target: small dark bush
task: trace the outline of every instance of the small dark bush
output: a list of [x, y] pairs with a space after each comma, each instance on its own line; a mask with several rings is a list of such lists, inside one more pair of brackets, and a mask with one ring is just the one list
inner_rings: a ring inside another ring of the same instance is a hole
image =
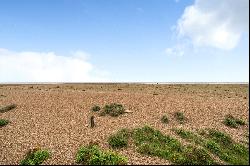
[[124, 105], [113, 103], [109, 105], [105, 105], [103, 109], [104, 110], [102, 114], [103, 116], [104, 112], [105, 114], [109, 114], [109, 115], [114, 117], [119, 116], [119, 115], [124, 113], [125, 111], [124, 107], [122, 106]]
[[231, 118], [227, 117], [226, 119], [225, 117], [224, 123], [225, 125], [233, 128], [237, 128], [238, 125], [237, 124], [235, 120]]
[[168, 124], [169, 122], [167, 115], [163, 115], [165, 116], [162, 116], [161, 121], [163, 123]]
[[229, 114], [229, 116], [228, 114], [224, 120], [224, 123], [225, 125], [230, 127], [233, 128], [237, 128], [239, 124], [240, 125], [245, 125], [245, 121], [244, 121], [241, 119], [236, 118]]
[[96, 104], [93, 108], [92, 106], [92, 111], [96, 112], [101, 110], [102, 109], [98, 106]]
[[245, 125], [246, 124], [244, 120], [240, 119], [235, 119], [236, 123], [240, 125]]
[[180, 124], [184, 123], [185, 118], [183, 113], [181, 112], [176, 112], [175, 115], [176, 119], [178, 120]]
[[48, 151], [47, 150], [33, 149], [35, 150], [30, 150], [26, 155], [25, 159], [21, 161], [21, 165], [38, 165], [42, 164], [45, 160], [49, 158], [50, 155]]
[[9, 122], [9, 121], [4, 119], [0, 119], [0, 127], [7, 125]]
[[15, 104], [11, 104], [3, 107], [0, 107], [0, 112], [3, 113], [15, 108], [16, 108], [17, 105]]

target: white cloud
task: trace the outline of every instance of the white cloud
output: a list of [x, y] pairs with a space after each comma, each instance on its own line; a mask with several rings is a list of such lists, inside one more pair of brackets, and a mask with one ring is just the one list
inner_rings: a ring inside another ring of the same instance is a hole
[[207, 46], [221, 49], [228, 50], [235, 48], [239, 42], [243, 33], [249, 33], [249, 0], [196, 0], [194, 4], [190, 6], [186, 7], [184, 13], [178, 21], [177, 26], [177, 32], [180, 38], [185, 37], [190, 38], [194, 46]]
[[52, 52], [45, 52], [47, 53], [39, 52], [27, 52], [29, 51], [21, 52], [16, 52], [5, 49], [0, 49], [0, 82], [95, 82], [108, 81], [107, 76], [107, 72], [102, 72], [94, 67], [87, 59], [89, 56], [88, 54], [82, 51], [78, 51], [74, 52], [71, 56], [63, 56], [57, 55]]

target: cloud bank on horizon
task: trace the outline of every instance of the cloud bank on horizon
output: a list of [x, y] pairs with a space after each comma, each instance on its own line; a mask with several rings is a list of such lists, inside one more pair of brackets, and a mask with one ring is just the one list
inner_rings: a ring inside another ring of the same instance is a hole
[[80, 82], [87, 82], [108, 81], [107, 72], [101, 71], [94, 67], [91, 63], [87, 61], [88, 54], [82, 51], [78, 51], [74, 52], [71, 56], [64, 56], [58, 55], [52, 52], [16, 52], [5, 49], [0, 49], [0, 82], [16, 82], [18, 79], [18, 82]]
[[[191, 45], [194, 47], [203, 47], [214, 48], [224, 50], [230, 50], [235, 48], [238, 44], [243, 34], [249, 33], [249, 1], [247, 0], [196, 0], [193, 5], [186, 7], [182, 15], [179, 19], [175, 28], [177, 36], [179, 43], [172, 47], [166, 49], [166, 53], [169, 55], [176, 55], [180, 56], [184, 55], [184, 51], [187, 47]], [[184, 40], [185, 38], [186, 42], [180, 42], [180, 40]]]

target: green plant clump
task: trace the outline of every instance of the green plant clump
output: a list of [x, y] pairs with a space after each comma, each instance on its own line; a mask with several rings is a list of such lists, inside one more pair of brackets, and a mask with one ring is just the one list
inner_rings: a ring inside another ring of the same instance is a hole
[[76, 156], [76, 161], [78, 164], [89, 165], [123, 165], [127, 164], [127, 158], [116, 153], [109, 151], [101, 151], [99, 147], [96, 145], [91, 145], [84, 147], [84, 146], [79, 149]]
[[216, 143], [218, 144], [218, 148], [216, 148], [220, 150], [216, 151], [215, 151], [214, 147], [212, 150], [210, 147], [210, 150], [214, 153], [221, 159], [229, 163], [229, 164], [238, 165], [244, 165], [249, 164], [249, 152], [248, 148], [241, 144], [235, 143], [230, 136], [226, 134], [219, 131], [213, 130], [215, 129], [211, 129], [209, 130], [209, 134], [207, 137], [210, 141], [212, 140]]
[[129, 132], [127, 129], [123, 129], [119, 131], [116, 134], [112, 135], [108, 138], [108, 142], [111, 147], [115, 149], [116, 148], [120, 148], [127, 147], [128, 144]]
[[201, 137], [194, 133], [190, 131], [187, 131], [183, 129], [178, 129], [174, 128], [176, 129], [172, 129], [175, 133], [181, 137], [181, 138], [186, 139], [191, 142], [193, 142], [197, 144], [201, 144], [203, 141]]
[[170, 123], [169, 122], [167, 115], [163, 115], [161, 119], [161, 122], [166, 124]]
[[183, 124], [185, 119], [185, 117], [183, 113], [181, 112], [176, 112], [175, 115], [176, 118], [180, 124]]
[[183, 152], [183, 156], [185, 156], [179, 160], [178, 164], [185, 165], [213, 165], [217, 164], [211, 157], [207, 151], [203, 148], [199, 148], [194, 146], [190, 146], [185, 147]]
[[215, 164], [215, 163], [211, 157], [207, 152], [206, 150], [202, 148], [198, 148], [191, 146], [182, 146], [180, 142], [178, 140], [167, 135], [163, 135], [160, 131], [154, 129], [148, 126], [144, 126], [146, 127], [135, 129], [132, 136], [138, 152], [144, 154], [161, 157], [162, 158], [169, 160], [176, 164], [190, 165], [197, 164], [202, 165], [206, 165]]
[[7, 125], [9, 122], [8, 120], [4, 119], [0, 119], [0, 127]]
[[224, 120], [224, 124], [227, 126], [231, 127], [232, 128], [236, 128], [240, 125], [245, 125], [245, 121], [244, 121], [241, 119], [236, 118], [229, 114], [229, 116], [228, 114]]
[[101, 110], [102, 109], [98, 106], [96, 104], [93, 108], [92, 106], [92, 111], [95, 112], [97, 112]]
[[[205, 148], [212, 153], [217, 156], [228, 164], [239, 165], [245, 165], [249, 163], [249, 155], [248, 157], [249, 152], [248, 148], [243, 145], [244, 144], [235, 143], [229, 135], [225, 133], [212, 129], [202, 130], [198, 133], [204, 137], [196, 136], [194, 137], [195, 134], [189, 131], [186, 131], [182, 129], [175, 129], [176, 133], [182, 137], [184, 139], [185, 139], [190, 142], [195, 142], [199, 145]], [[202, 141], [194, 141], [198, 138], [198, 139]]]
[[219, 144], [212, 140], [208, 140], [205, 145], [207, 149], [208, 149], [213, 152], [213, 153], [218, 154], [221, 152], [221, 148], [220, 148]]
[[218, 131], [214, 129], [209, 129], [209, 136], [207, 137], [211, 138], [216, 142], [222, 144], [226, 146], [232, 144], [233, 140], [232, 139], [229, 135], [222, 132]]
[[238, 126], [235, 120], [230, 118], [225, 118], [224, 123], [225, 125], [233, 128], [237, 128]]
[[46, 150], [42, 150], [34, 149], [36, 150], [32, 150], [28, 152], [25, 158], [26, 159], [24, 159], [21, 161], [21, 165], [39, 165], [43, 163], [46, 159], [48, 159], [50, 155], [48, 151]]
[[103, 109], [104, 111], [100, 114], [103, 115], [107, 114], [111, 116], [116, 117], [126, 112], [125, 111], [125, 110], [123, 106], [124, 105], [113, 103], [109, 105], [105, 105]]

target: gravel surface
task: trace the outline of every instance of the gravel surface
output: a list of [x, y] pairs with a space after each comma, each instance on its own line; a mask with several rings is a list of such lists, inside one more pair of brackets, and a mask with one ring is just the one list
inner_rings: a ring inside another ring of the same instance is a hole
[[[39, 146], [44, 149], [48, 149], [53, 155], [43, 164], [75, 164], [75, 156], [79, 146], [88, 144], [91, 141], [97, 141], [101, 147], [105, 149], [109, 148], [107, 140], [110, 135], [122, 128], [131, 128], [140, 127], [147, 124], [158, 129], [164, 133], [169, 134], [174, 136], [170, 129], [174, 127], [182, 127], [186, 129], [194, 130], [202, 128], [214, 128], [225, 132], [229, 134], [238, 142], [248, 140], [249, 131], [249, 124], [248, 85], [151, 85], [129, 84], [61, 84], [57, 85], [0, 85], [0, 106], [5, 106], [13, 103], [18, 106], [14, 109], [0, 114], [0, 118], [10, 120], [10, 123], [0, 129], [0, 164], [19, 164], [29, 149]], [[156, 157], [150, 157], [137, 153], [134, 148], [130, 146], [126, 149], [119, 150], [118, 152], [128, 157], [130, 164], [171, 164], [170, 162]], [[100, 116], [96, 113], [93, 113], [89, 110], [95, 105], [103, 106], [112, 103], [120, 103], [133, 112], [124, 114], [118, 117]], [[225, 116], [229, 113], [236, 117], [241, 118], [247, 122], [247, 124], [236, 129], [227, 127], [222, 123]], [[173, 113], [177, 111], [182, 111], [187, 118], [187, 122], [183, 124], [178, 124]], [[89, 119], [91, 115], [95, 116], [96, 127], [92, 128], [89, 127]], [[160, 120], [163, 114], [167, 114], [169, 118], [169, 124], [163, 124]]]

